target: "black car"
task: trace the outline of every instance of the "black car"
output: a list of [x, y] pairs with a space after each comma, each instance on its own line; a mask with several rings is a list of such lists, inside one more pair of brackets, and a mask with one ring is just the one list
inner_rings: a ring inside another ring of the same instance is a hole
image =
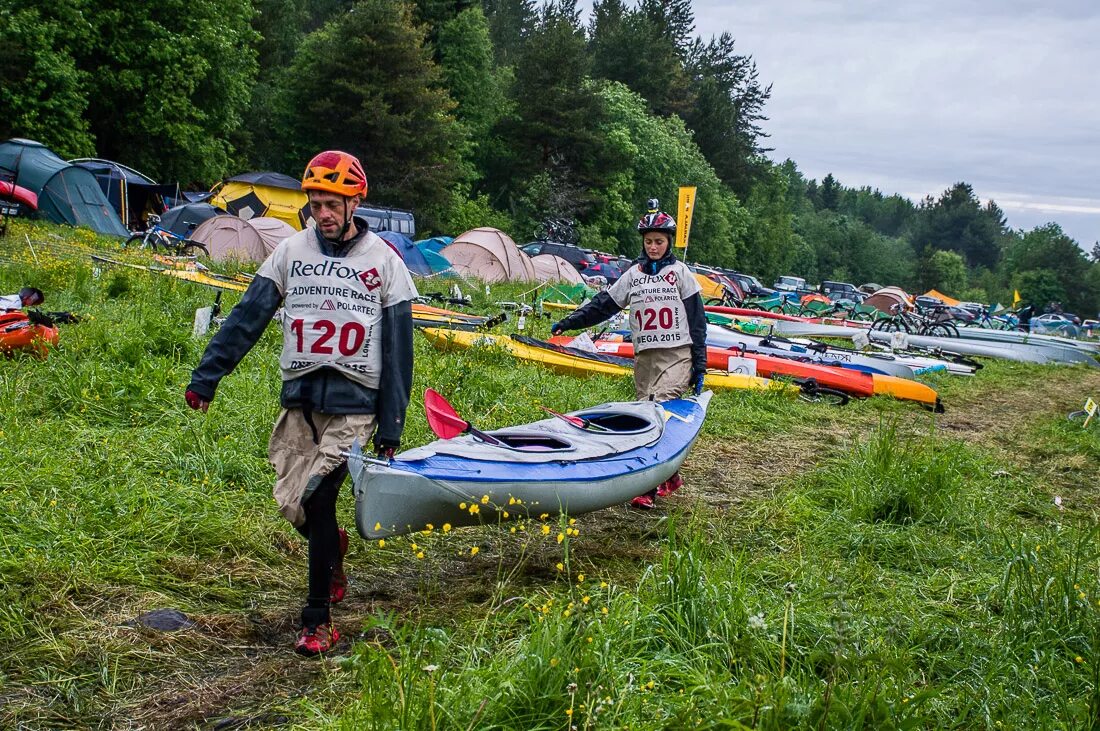
[[548, 241], [536, 241], [524, 245], [519, 248], [529, 256], [534, 256], [542, 254], [550, 254], [566, 260], [580, 272], [588, 268], [590, 264], [598, 263], [596, 257], [590, 253], [576, 246]]
[[730, 271], [728, 274], [739, 283], [746, 296], [765, 297], [775, 293], [776, 290], [763, 286], [757, 278], [743, 273]]

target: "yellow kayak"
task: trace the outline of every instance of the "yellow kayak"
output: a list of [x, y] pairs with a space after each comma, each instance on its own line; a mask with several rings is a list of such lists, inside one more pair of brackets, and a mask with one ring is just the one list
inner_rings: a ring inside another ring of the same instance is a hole
[[879, 394], [889, 395], [899, 399], [915, 401], [926, 404], [938, 412], [943, 412], [937, 392], [927, 385], [914, 380], [893, 376], [877, 374], [872, 374], [874, 393]]
[[[589, 358], [560, 351], [551, 346], [541, 347], [529, 343], [539, 342], [529, 338], [524, 342], [505, 336], [437, 328], [426, 328], [421, 330], [437, 348], [442, 350], [455, 349], [464, 349], [481, 346], [502, 348], [517, 359], [534, 362], [561, 373], [585, 376], [595, 374], [617, 376], [632, 375], [632, 368], [618, 363]], [[705, 385], [710, 388], [721, 389], [781, 390], [796, 395], [801, 392], [799, 387], [749, 375], [709, 371], [705, 379]]]
[[556, 302], [544, 301], [540, 304], [544, 309], [573, 311], [578, 309], [579, 305], [568, 303], [562, 303]]

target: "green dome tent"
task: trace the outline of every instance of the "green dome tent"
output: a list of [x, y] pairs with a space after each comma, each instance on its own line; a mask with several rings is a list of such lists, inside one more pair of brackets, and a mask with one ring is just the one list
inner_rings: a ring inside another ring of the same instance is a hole
[[40, 143], [25, 139], [13, 138], [0, 144], [0, 167], [15, 174], [15, 183], [36, 193], [38, 197], [38, 215], [54, 222], [76, 226], [86, 226], [104, 235], [125, 236], [129, 234], [101, 189], [94, 175], [88, 170], [65, 161]]

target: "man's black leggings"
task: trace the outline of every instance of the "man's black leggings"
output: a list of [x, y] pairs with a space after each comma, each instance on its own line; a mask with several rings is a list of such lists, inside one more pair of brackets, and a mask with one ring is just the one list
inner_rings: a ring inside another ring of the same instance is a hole
[[308, 584], [309, 591], [307, 604], [302, 613], [303, 626], [313, 627], [330, 622], [329, 601], [332, 573], [339, 560], [339, 538], [337, 530], [336, 504], [341, 486], [348, 472], [347, 465], [344, 464], [322, 479], [317, 488], [303, 506], [306, 516], [305, 523], [296, 529], [308, 540]]

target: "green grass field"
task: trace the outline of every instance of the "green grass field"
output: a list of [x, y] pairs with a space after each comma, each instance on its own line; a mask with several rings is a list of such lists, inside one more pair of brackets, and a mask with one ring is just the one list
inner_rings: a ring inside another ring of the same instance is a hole
[[[1100, 391], [1099, 370], [992, 363], [972, 378], [933, 376], [948, 411], [936, 416], [915, 405], [877, 398], [836, 408], [765, 393], [719, 392], [684, 472], [687, 486], [650, 514], [615, 508], [561, 522], [492, 526], [354, 544], [348, 559], [350, 597], [333, 615], [345, 639], [326, 660], [300, 659], [290, 651], [305, 590], [305, 545], [274, 508], [265, 443], [277, 412], [279, 335], [273, 328], [220, 389], [208, 415], [187, 410], [182, 393], [207, 339], [190, 337], [194, 311], [215, 298], [209, 288], [140, 270], [93, 264], [88, 253], [116, 246], [79, 230], [14, 224], [0, 244], [0, 294], [33, 284], [47, 292], [45, 309], [77, 311], [84, 320], [62, 327], [60, 347], [43, 360], [23, 355], [0, 363], [0, 728], [683, 729], [1080, 729], [1100, 727], [1100, 424], [1086, 430], [1064, 417]], [[629, 379], [562, 377], [491, 351], [439, 354], [418, 334], [414, 391], [404, 443], [411, 447], [431, 440], [420, 399], [430, 385], [477, 427], [493, 428], [542, 418], [541, 404], [562, 411], [633, 396]], [[160, 632], [132, 624], [143, 611], [181, 609], [195, 624], [179, 632]], [[521, 299], [526, 287], [466, 288], [486, 314], [494, 301]], [[345, 485], [340, 521], [351, 526], [353, 502]], [[528, 318], [527, 330], [547, 334], [550, 319]], [[426, 282], [421, 291], [444, 291], [450, 284]]]

